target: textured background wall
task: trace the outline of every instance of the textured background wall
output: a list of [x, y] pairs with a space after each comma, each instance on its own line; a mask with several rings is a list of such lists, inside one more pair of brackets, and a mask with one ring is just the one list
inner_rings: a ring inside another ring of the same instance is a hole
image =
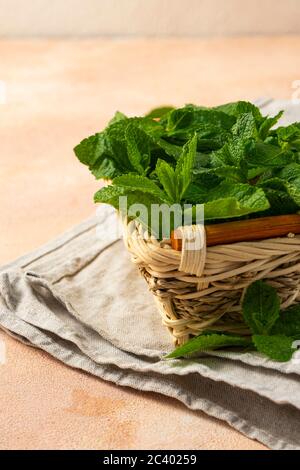
[[140, 35], [171, 35], [198, 36], [252, 34], [300, 33], [300, 0], [0, 0], [0, 36], [76, 36], [113, 35], [117, 36]]

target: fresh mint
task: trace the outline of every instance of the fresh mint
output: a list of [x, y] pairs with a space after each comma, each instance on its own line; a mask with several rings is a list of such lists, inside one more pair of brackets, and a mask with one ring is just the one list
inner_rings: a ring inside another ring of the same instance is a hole
[[[146, 230], [153, 229], [151, 222], [151, 209], [156, 205], [189, 204], [190, 208], [184, 207], [186, 215], [191, 215], [191, 221], [196, 213], [196, 204], [203, 204], [205, 223], [218, 223], [229, 220], [273, 215], [297, 213], [300, 209], [300, 123], [296, 122], [287, 126], [280, 126], [281, 111], [275, 116], [263, 116], [259, 108], [250, 102], [239, 101], [210, 108], [191, 104], [178, 108], [165, 106], [152, 110], [144, 117], [129, 117], [118, 111], [103, 130], [83, 140], [73, 149], [80, 162], [87, 166], [96, 178], [110, 180], [111, 184], [100, 189], [94, 196], [95, 202], [110, 204], [130, 218], [136, 218]], [[215, 332], [211, 334], [204, 333], [185, 345], [171, 356], [176, 357], [196, 351], [221, 347], [250, 345], [274, 360], [282, 361], [291, 359], [294, 349], [291, 341], [300, 339], [300, 309], [297, 305], [280, 312], [279, 298], [272, 285], [257, 280], [246, 291], [243, 302], [243, 318], [250, 331], [247, 338]], [[154, 231], [158, 238], [164, 238], [161, 217]], [[148, 213], [141, 211], [135, 214], [131, 206], [137, 207], [142, 204], [148, 209]], [[120, 205], [120, 196], [127, 196], [127, 208]], [[175, 229], [175, 220], [171, 219], [170, 226]]]
[[[170, 203], [180, 203], [183, 199], [186, 192], [192, 182], [192, 170], [193, 170], [196, 153], [197, 138], [195, 136], [184, 145], [174, 168], [171, 164], [164, 160], [160, 159], [157, 162], [155, 170], [158, 180], [168, 198]], [[118, 184], [119, 178], [112, 183]]]
[[110, 188], [122, 188], [126, 194], [126, 191], [131, 192], [140, 191], [144, 193], [148, 193], [158, 198], [163, 202], [168, 202], [168, 197], [166, 193], [152, 180], [143, 176], [132, 174], [123, 175], [118, 177], [114, 179], [114, 185]]
[[[144, 117], [129, 117], [118, 111], [108, 124], [105, 129], [83, 140], [74, 150], [80, 162], [88, 166], [93, 175], [98, 179], [112, 180], [112, 185], [118, 185], [114, 178], [129, 174], [136, 174], [154, 181], [167, 196], [168, 204], [178, 203], [194, 205], [200, 203], [204, 204], [205, 220], [213, 222], [221, 222], [228, 219], [295, 213], [300, 209], [300, 123], [277, 127], [282, 114], [282, 110], [275, 116], [263, 116], [257, 106], [244, 100], [211, 108], [189, 104], [178, 109], [168, 106], [154, 109]], [[128, 192], [132, 195], [132, 188], [125, 186], [124, 195]], [[96, 200], [101, 201], [98, 191]]]
[[253, 335], [252, 339], [255, 346], [257, 350], [265, 355], [274, 361], [283, 362], [289, 361], [296, 349], [293, 345], [293, 338], [280, 334], [278, 335], [272, 335], [268, 336], [264, 335]]
[[275, 288], [258, 279], [248, 287], [242, 305], [244, 320], [254, 334], [263, 335], [268, 334], [275, 322], [279, 318], [280, 304], [280, 300]]
[[296, 349], [294, 341], [300, 339], [300, 304], [294, 305], [280, 312], [280, 304], [278, 295], [275, 289], [267, 283], [259, 280], [254, 282], [247, 288], [242, 305], [243, 318], [252, 333], [247, 336], [239, 336], [215, 332], [204, 332], [176, 349], [166, 357], [168, 359], [188, 356], [194, 353], [227, 347], [244, 347], [255, 349], [272, 360], [282, 362], [289, 361], [292, 357]]
[[192, 339], [183, 345], [174, 350], [173, 352], [166, 356], [166, 358], [176, 358], [189, 355], [193, 353], [215, 349], [227, 347], [235, 347], [248, 346], [252, 344], [251, 338], [239, 336], [214, 333], [209, 334], [203, 334], [196, 337]]
[[283, 334], [287, 336], [295, 339], [300, 338], [300, 304], [295, 304], [282, 311], [279, 317], [274, 324], [271, 330], [271, 335], [276, 335]]

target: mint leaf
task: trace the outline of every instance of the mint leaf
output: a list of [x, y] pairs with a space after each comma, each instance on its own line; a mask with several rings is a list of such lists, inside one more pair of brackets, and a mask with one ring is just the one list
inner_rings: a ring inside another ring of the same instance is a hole
[[121, 170], [121, 174], [135, 171], [135, 169], [128, 158], [126, 136], [126, 130], [129, 124], [133, 119], [123, 119], [117, 121], [110, 125], [105, 129], [105, 136], [107, 144], [108, 151], [116, 166]]
[[202, 334], [190, 340], [183, 345], [179, 347], [164, 358], [176, 358], [189, 355], [193, 353], [210, 350], [226, 347], [235, 346], [240, 346], [244, 347], [252, 344], [251, 338], [231, 335], [220, 334], [214, 333], [209, 334]]
[[174, 203], [179, 203], [183, 198], [188, 188], [192, 181], [192, 172], [195, 160], [197, 144], [197, 137], [195, 136], [183, 146], [181, 154], [177, 162], [175, 169], [165, 161], [159, 159], [156, 166], [156, 173], [160, 182], [170, 199]]
[[196, 204], [203, 204], [207, 194], [206, 188], [201, 185], [196, 184], [198, 183], [192, 183], [188, 188], [185, 194], [185, 198], [189, 203]]
[[289, 150], [284, 150], [274, 145], [262, 142], [255, 142], [253, 141], [249, 143], [247, 150], [247, 163], [252, 166], [267, 167], [282, 167], [292, 162], [294, 157], [292, 152]]
[[153, 119], [160, 119], [174, 109], [174, 107], [170, 106], [163, 106], [161, 107], [155, 108], [146, 114], [146, 117]]
[[177, 160], [180, 156], [182, 152], [182, 147], [178, 145], [170, 143], [165, 140], [161, 139], [160, 138], [157, 142], [157, 143], [169, 156], [173, 157]]
[[99, 133], [91, 136], [81, 141], [74, 149], [75, 154], [80, 162], [91, 167], [93, 166], [99, 157], [103, 154], [105, 149], [104, 138], [103, 134]]
[[175, 109], [168, 114], [167, 129], [169, 135], [175, 134], [183, 130], [188, 129], [192, 126], [194, 119], [194, 109], [187, 107]]
[[120, 174], [120, 172], [116, 166], [114, 161], [106, 157], [96, 162], [97, 163], [90, 168], [90, 170], [97, 180], [98, 179], [111, 180]]
[[252, 113], [243, 113], [238, 116], [238, 117], [236, 122], [232, 128], [232, 131], [233, 135], [240, 139], [244, 139], [253, 138], [257, 137], [258, 133], [255, 119]]
[[116, 111], [116, 112], [112, 119], [110, 120], [108, 125], [114, 124], [115, 123], [119, 121], [128, 119], [128, 117], [124, 114], [122, 112]]
[[254, 335], [252, 338], [254, 344], [259, 352], [263, 353], [271, 359], [276, 361], [283, 362], [289, 361], [296, 349], [292, 346], [294, 340], [284, 335], [279, 334], [277, 335], [266, 336], [262, 335]]
[[300, 338], [300, 304], [295, 304], [286, 309], [280, 313], [280, 317], [276, 321], [273, 326], [271, 330], [271, 334], [274, 335], [282, 334], [289, 337], [296, 339]]
[[210, 142], [221, 133], [223, 135], [230, 135], [225, 131], [229, 131], [235, 122], [235, 118], [215, 109], [199, 107], [192, 105], [186, 105], [188, 106], [171, 111], [168, 115], [167, 123], [166, 127], [167, 135], [186, 140], [190, 139], [197, 132], [199, 141], [204, 140], [203, 144], [207, 147], [208, 142], [205, 142], [206, 138]]
[[168, 199], [167, 195], [162, 191], [156, 183], [148, 178], [143, 176], [131, 174], [123, 175], [116, 177], [113, 181], [113, 186], [121, 187], [128, 192], [139, 191], [145, 193], [149, 193], [158, 198], [162, 201], [167, 201]]
[[195, 135], [189, 142], [184, 145], [181, 155], [177, 162], [175, 170], [175, 176], [177, 180], [178, 184], [177, 191], [178, 197], [176, 198], [180, 201], [184, 197], [185, 193], [189, 186], [192, 180], [192, 172], [194, 165], [197, 147], [197, 136]]
[[297, 192], [293, 192], [292, 186], [288, 184], [283, 180], [279, 178], [270, 178], [258, 183], [259, 186], [263, 188], [265, 194], [270, 204], [270, 209], [266, 213], [266, 215], [273, 215], [290, 214], [295, 213], [298, 209], [298, 204], [294, 201], [297, 200]]
[[196, 182], [199, 182], [199, 176], [197, 175], [202, 175], [206, 179], [211, 176], [219, 177], [215, 179], [219, 183], [221, 182], [220, 178], [225, 179], [234, 183], [239, 182], [237, 183], [245, 182], [245, 176], [242, 170], [237, 166], [226, 165], [218, 167], [212, 169], [208, 168], [194, 169], [192, 174], [195, 176]]
[[254, 117], [256, 122], [258, 123], [262, 122], [263, 118], [260, 111], [258, 107], [251, 103], [246, 101], [236, 101], [238, 102], [234, 102], [221, 105], [214, 108], [215, 109], [219, 111], [221, 111], [229, 115], [233, 116], [238, 117], [242, 114], [247, 113], [252, 113]]
[[289, 182], [293, 183], [296, 181], [300, 182], [300, 164], [298, 163], [292, 163], [288, 165], [287, 165], [282, 169], [280, 170], [278, 174], [278, 178], [282, 179]]
[[[142, 224], [143, 228], [150, 232], [157, 238], [161, 238], [160, 227], [155, 227], [151, 222], [151, 208], [153, 204], [161, 204], [161, 200], [154, 195], [136, 190], [128, 192], [128, 189], [120, 186], [115, 186], [111, 185], [100, 189], [94, 196], [94, 201], [97, 203], [103, 203], [110, 204], [130, 219], [135, 219]], [[120, 196], [127, 196], [127, 206], [120, 205]]]
[[120, 174], [120, 169], [112, 159], [108, 149], [105, 133], [98, 133], [81, 141], [74, 149], [75, 154], [81, 163], [87, 165], [94, 176], [98, 179], [111, 179], [119, 174]]
[[169, 198], [172, 203], [177, 202], [177, 179], [175, 174], [175, 170], [167, 162], [162, 160], [158, 160], [155, 171], [160, 182], [165, 192]]
[[124, 188], [110, 185], [105, 187], [104, 187], [97, 191], [94, 196], [94, 202], [97, 203], [106, 203], [111, 205], [117, 209], [119, 208], [119, 196], [123, 196], [124, 194]]
[[218, 176], [225, 179], [233, 182], [244, 183], [245, 183], [245, 176], [243, 172], [240, 167], [232, 166], [227, 165], [229, 166], [224, 166], [217, 168], [215, 168], [213, 172]]
[[268, 334], [279, 316], [280, 304], [279, 296], [273, 287], [260, 280], [253, 282], [247, 289], [242, 305], [243, 315], [245, 322], [250, 328], [253, 334], [264, 335]]
[[276, 129], [276, 134], [278, 138], [278, 142], [281, 147], [284, 148], [288, 148], [296, 151], [300, 151], [300, 123], [296, 122], [286, 127], [280, 127]]
[[291, 163], [284, 168], [278, 173], [278, 177], [282, 182], [285, 187], [288, 194], [293, 200], [299, 208], [300, 204], [300, 165], [296, 163]]
[[263, 121], [259, 128], [259, 136], [261, 140], [265, 140], [267, 137], [270, 130], [278, 121], [282, 116], [283, 115], [283, 111], [281, 110], [273, 117], [265, 117]]
[[[269, 208], [269, 203], [263, 191], [263, 190], [247, 184], [234, 184], [224, 181], [216, 187], [210, 190], [204, 191], [197, 187], [195, 184], [191, 186], [187, 192], [188, 201], [192, 200], [192, 204], [204, 204], [204, 217], [206, 221], [238, 217], [257, 212], [263, 211]], [[188, 214], [192, 211], [193, 221], [196, 213], [195, 206], [191, 209], [186, 209], [184, 213]]]
[[[265, 210], [269, 208], [269, 203], [262, 189], [246, 184], [239, 183], [235, 184], [224, 181], [215, 188], [211, 189], [207, 194], [205, 204], [205, 217], [207, 220], [215, 218], [220, 218], [237, 217], [248, 214]], [[215, 213], [217, 217], [213, 217]]]
[[[296, 212], [300, 204], [300, 165], [296, 163], [292, 163], [280, 171], [274, 173], [278, 176], [268, 179], [264, 179], [258, 183], [265, 191], [267, 195], [267, 189], [271, 189], [277, 193], [280, 191], [285, 193], [290, 199], [293, 203], [292, 205], [294, 208], [292, 212]], [[279, 204], [275, 204], [277, 209], [282, 209]], [[289, 211], [285, 211], [282, 213], [292, 213]]]
[[128, 157], [130, 162], [132, 166], [138, 173], [143, 174], [149, 169], [150, 162], [151, 156], [151, 150], [153, 146], [151, 138], [141, 129], [132, 122], [127, 126], [125, 133], [126, 142]]

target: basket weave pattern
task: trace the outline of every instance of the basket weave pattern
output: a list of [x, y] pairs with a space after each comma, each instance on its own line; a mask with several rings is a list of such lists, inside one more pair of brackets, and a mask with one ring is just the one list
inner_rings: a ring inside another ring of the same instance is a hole
[[[241, 313], [241, 303], [246, 287], [255, 280], [264, 279], [278, 290], [283, 309], [300, 300], [300, 236], [289, 235], [284, 237], [258, 241], [228, 244], [206, 247], [205, 240], [205, 232], [203, 226], [184, 227], [181, 252], [172, 249], [170, 240], [159, 241], [151, 238], [134, 220], [125, 224], [125, 242], [134, 262], [147, 282], [150, 290], [154, 295], [164, 325], [168, 327], [177, 345], [183, 344], [191, 337], [207, 329], [247, 335], [249, 331], [243, 321]], [[191, 238], [191, 230], [194, 235], [204, 238], [202, 248], [193, 252], [185, 249], [185, 242]]]

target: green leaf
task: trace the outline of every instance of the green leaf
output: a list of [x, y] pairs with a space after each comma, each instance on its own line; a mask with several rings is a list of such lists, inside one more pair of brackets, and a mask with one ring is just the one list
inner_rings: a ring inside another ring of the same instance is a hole
[[175, 170], [165, 161], [158, 159], [156, 166], [156, 173], [161, 184], [165, 192], [169, 198], [171, 202], [177, 202], [177, 179], [175, 174]]
[[155, 108], [150, 111], [150, 112], [146, 114], [146, 117], [153, 119], [160, 119], [174, 109], [174, 107], [170, 106], [163, 106], [161, 107]]
[[267, 137], [270, 130], [278, 121], [282, 116], [284, 111], [280, 110], [274, 117], [265, 117], [263, 121], [259, 128], [259, 136], [261, 140], [265, 140]]
[[262, 189], [256, 187], [251, 185], [239, 183], [235, 184], [225, 181], [208, 192], [205, 203], [205, 218], [213, 218], [214, 210], [220, 218], [236, 217], [265, 210], [269, 208], [269, 203]]
[[90, 168], [90, 169], [92, 173], [95, 177], [97, 179], [111, 180], [120, 174], [120, 171], [116, 168], [115, 163], [114, 161], [108, 158], [103, 158], [100, 163], [98, 162]]
[[131, 191], [139, 191], [145, 193], [149, 193], [158, 198], [162, 201], [167, 201], [168, 199], [167, 195], [162, 191], [156, 183], [148, 178], [143, 176], [131, 174], [123, 175], [116, 177], [113, 181], [113, 185], [124, 188], [127, 192]]
[[[245, 184], [234, 184], [224, 181], [216, 187], [206, 192], [202, 191], [200, 187], [198, 190], [196, 185], [192, 185], [192, 192], [187, 191], [187, 194], [194, 204], [204, 204], [204, 217], [206, 221], [239, 217], [253, 213], [263, 211], [269, 208], [269, 203], [263, 191], [259, 188]], [[191, 213], [194, 221], [196, 212], [195, 207], [191, 209], [187, 209], [184, 211], [187, 215]], [[198, 191], [199, 196], [197, 199], [197, 192]]]
[[217, 168], [213, 170], [216, 175], [220, 177], [233, 182], [244, 183], [245, 181], [245, 177], [243, 172], [240, 167], [231, 166], [227, 165], [228, 166], [224, 166]]
[[188, 129], [192, 126], [194, 118], [194, 111], [193, 109], [188, 107], [184, 107], [184, 108], [175, 109], [168, 115], [167, 130], [169, 134], [174, 134], [179, 131], [181, 130]]
[[116, 167], [120, 169], [121, 174], [131, 172], [135, 170], [129, 160], [127, 150], [126, 139], [125, 135], [127, 127], [130, 121], [129, 119], [116, 121], [105, 129], [105, 134], [108, 151], [112, 158], [115, 163]]
[[[115, 163], [115, 165], [118, 169], [120, 174], [125, 174], [137, 171], [138, 160], [137, 151], [141, 154], [142, 161], [139, 170], [146, 167], [149, 158], [148, 154], [148, 150], [151, 145], [152, 140], [154, 141], [159, 138], [162, 131], [161, 126], [156, 122], [150, 119], [144, 118], [130, 118], [119, 120], [108, 126], [105, 130], [105, 138], [107, 147], [110, 157]], [[141, 143], [144, 136], [145, 142]], [[128, 146], [130, 147], [128, 155]], [[127, 134], [128, 127], [130, 128]]]
[[91, 167], [95, 164], [97, 160], [105, 151], [105, 142], [103, 133], [96, 133], [96, 134], [82, 140], [74, 149], [75, 154], [80, 162]]
[[232, 128], [232, 131], [233, 135], [240, 139], [256, 138], [258, 134], [257, 129], [256, 122], [254, 117], [252, 113], [244, 113], [239, 115], [236, 122]]
[[201, 185], [197, 185], [196, 183], [192, 183], [188, 188], [185, 194], [185, 199], [188, 203], [197, 204], [203, 204], [206, 197], [207, 192], [205, 188]]
[[236, 346], [243, 347], [248, 346], [252, 344], [251, 338], [231, 335], [213, 333], [211, 334], [202, 334], [194, 338], [193, 338], [183, 345], [179, 347], [164, 358], [176, 358], [180, 357], [187, 356], [193, 353], [221, 348], [226, 347], [231, 347]]
[[[227, 141], [223, 147], [212, 154], [212, 166], [215, 167], [230, 165], [233, 166], [241, 166], [241, 161], [245, 160], [246, 154], [246, 149], [249, 143], [249, 138], [244, 137], [236, 135], [234, 135], [229, 139]], [[251, 130], [244, 129], [245, 134]]]
[[88, 166], [93, 175], [98, 179], [111, 179], [120, 174], [121, 170], [120, 169], [111, 157], [107, 144], [105, 133], [99, 133], [85, 139], [78, 145], [74, 149], [75, 154], [82, 163]]
[[288, 148], [293, 150], [300, 151], [300, 122], [296, 122], [286, 127], [280, 127], [276, 129], [276, 133], [278, 140], [279, 145], [283, 148]]
[[[125, 216], [129, 217], [129, 219], [135, 219], [142, 224], [142, 226], [157, 238], [160, 238], [159, 227], [157, 232], [155, 231], [156, 227], [151, 222], [151, 208], [153, 204], [161, 204], [161, 200], [159, 198], [152, 194], [139, 191], [129, 191], [125, 187], [109, 185], [111, 186], [101, 188], [95, 195], [93, 200], [97, 203], [103, 203], [110, 204], [118, 210]], [[120, 196], [127, 196], [127, 204], [126, 206], [122, 200], [122, 204], [120, 204]]]
[[261, 142], [255, 142], [253, 141], [249, 143], [247, 150], [247, 163], [252, 166], [258, 167], [282, 167], [288, 164], [293, 162], [294, 158], [293, 153], [288, 150], [284, 150], [274, 145]]
[[293, 198], [290, 194], [290, 189], [285, 181], [279, 178], [269, 178], [257, 183], [261, 187], [262, 187], [268, 200], [270, 204], [270, 208], [265, 215], [276, 215], [291, 214], [297, 212], [298, 206]]
[[108, 125], [110, 125], [122, 120], [126, 120], [129, 118], [126, 115], [121, 112], [117, 111], [116, 111], [115, 115], [113, 117], [109, 122]]
[[266, 336], [262, 335], [255, 335], [252, 337], [254, 344], [259, 352], [263, 353], [271, 359], [276, 361], [283, 362], [289, 361], [296, 349], [293, 345], [293, 339], [288, 337], [284, 335], [277, 335]]
[[296, 181], [300, 181], [300, 164], [296, 163], [292, 163], [282, 168], [278, 174], [279, 178], [292, 183]]
[[274, 324], [271, 330], [271, 334], [274, 335], [282, 334], [289, 337], [296, 339], [300, 338], [300, 304], [295, 304], [284, 310], [280, 312], [280, 316], [279, 317]]
[[124, 195], [124, 188], [110, 185], [105, 187], [104, 187], [97, 191], [94, 196], [94, 202], [97, 203], [104, 203], [109, 204], [116, 208], [117, 210], [119, 207], [119, 197]]
[[158, 139], [157, 143], [169, 156], [173, 157], [177, 160], [180, 156], [182, 152], [182, 147], [178, 145], [173, 144], [162, 139]]
[[195, 135], [188, 143], [184, 145], [181, 155], [177, 162], [175, 170], [175, 174], [178, 184], [177, 191], [178, 197], [178, 201], [181, 201], [192, 180], [192, 172], [194, 165], [197, 147], [197, 136]]
[[175, 170], [166, 161], [158, 160], [156, 167], [156, 173], [161, 184], [172, 202], [179, 203], [183, 198], [188, 188], [192, 181], [192, 172], [195, 160], [197, 144], [197, 137], [195, 136], [183, 146], [181, 154], [177, 162]]
[[200, 141], [206, 137], [210, 140], [214, 137], [217, 137], [220, 132], [229, 131], [235, 122], [235, 118], [217, 110], [216, 109], [199, 107], [191, 105], [184, 106], [185, 107], [173, 110], [168, 115], [168, 117], [166, 129], [169, 136], [175, 136], [178, 138], [187, 140], [193, 137], [196, 132]]
[[[280, 171], [276, 173], [277, 177], [272, 177], [268, 179], [264, 179], [258, 184], [263, 188], [266, 193], [268, 198], [268, 190], [273, 190], [274, 196], [279, 196], [280, 192], [286, 193], [286, 203], [283, 208], [278, 201], [274, 201], [272, 205], [275, 207], [275, 203], [277, 208], [286, 211], [282, 213], [291, 213], [296, 212], [300, 205], [300, 165], [295, 163], [288, 165]], [[287, 205], [288, 201], [288, 197], [290, 202], [289, 206], [294, 209], [290, 211]]]
[[[220, 199], [214, 201], [206, 202], [204, 208], [204, 215], [205, 221], [212, 221], [220, 219], [224, 219], [240, 217], [255, 212], [254, 208], [241, 204], [236, 198], [232, 197]], [[259, 207], [258, 211], [262, 210]]]
[[263, 118], [260, 111], [258, 107], [251, 103], [246, 101], [236, 101], [238, 102], [233, 102], [221, 105], [214, 108], [215, 109], [219, 111], [221, 111], [229, 115], [233, 116], [238, 117], [242, 114], [247, 113], [252, 113], [254, 117], [256, 122], [258, 123], [262, 122]]
[[126, 143], [129, 160], [132, 166], [138, 173], [143, 174], [149, 168], [151, 155], [151, 150], [153, 146], [152, 141], [148, 135], [145, 132], [132, 122], [127, 126], [125, 133]]
[[273, 287], [260, 280], [253, 282], [247, 289], [242, 305], [243, 315], [245, 322], [250, 328], [253, 334], [262, 335], [268, 334], [279, 316], [280, 304], [279, 296]]

